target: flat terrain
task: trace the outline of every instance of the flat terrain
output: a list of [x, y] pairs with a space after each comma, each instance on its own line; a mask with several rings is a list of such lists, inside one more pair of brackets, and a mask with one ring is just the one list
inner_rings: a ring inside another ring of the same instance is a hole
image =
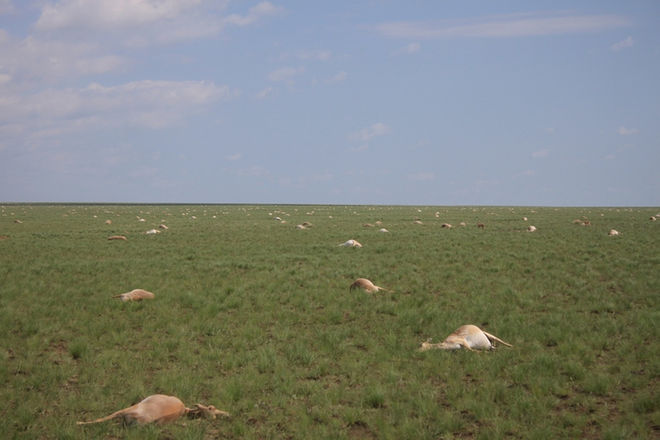
[[[3, 438], [264, 439], [660, 438], [660, 221], [649, 220], [660, 208], [552, 208], [510, 207], [187, 205], [5, 205], [0, 208], [0, 427]], [[75, 421], [99, 418], [156, 393], [176, 395], [187, 404], [212, 404], [231, 413], [231, 417], [214, 420], [181, 420], [165, 426], [123, 426], [118, 420], [82, 427]], [[416, 351], [430, 337], [437, 343], [462, 324], [474, 324], [514, 345], [489, 352]], [[111, 296], [137, 288], [155, 292], [155, 300], [126, 304]], [[348, 288], [358, 276], [390, 290], [371, 294]], [[363, 248], [338, 247], [349, 238], [359, 240]], [[162, 223], [170, 228], [155, 235], [144, 234]], [[107, 241], [110, 235], [126, 235], [127, 241]], [[313, 225], [301, 231], [295, 226], [306, 221]], [[590, 227], [574, 223], [575, 219], [590, 220]], [[621, 231], [620, 236], [607, 236], [610, 229]]]

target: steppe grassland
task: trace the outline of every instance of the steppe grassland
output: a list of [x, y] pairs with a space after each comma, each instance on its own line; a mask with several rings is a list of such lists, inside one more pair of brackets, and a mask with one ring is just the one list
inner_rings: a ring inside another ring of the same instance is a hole
[[[0, 400], [0, 430], [9, 438], [386, 438], [657, 438], [660, 429], [659, 374], [660, 223], [648, 220], [659, 208], [578, 208], [383, 206], [97, 205], [3, 205], [0, 214], [0, 268]], [[232, 413], [231, 419], [180, 421], [167, 426], [124, 427], [118, 422], [79, 427], [74, 422], [103, 416], [155, 393], [175, 394], [187, 404], [213, 404]], [[424, 339], [441, 340], [459, 325], [473, 323], [515, 345], [487, 353], [416, 351]], [[155, 301], [124, 304], [110, 296], [140, 287], [156, 293]], [[367, 277], [391, 292], [348, 291], [356, 277]], [[363, 249], [337, 247], [351, 237], [363, 243]], [[144, 233], [162, 222], [170, 228], [155, 236]], [[362, 225], [380, 220], [390, 233]], [[593, 226], [577, 226], [572, 219], [587, 217]], [[128, 241], [107, 241], [108, 235], [126, 234]], [[305, 220], [314, 224], [307, 230], [294, 228]], [[614, 238], [606, 234], [613, 227], [623, 234]], [[532, 234], [525, 231], [530, 223], [539, 229]]]

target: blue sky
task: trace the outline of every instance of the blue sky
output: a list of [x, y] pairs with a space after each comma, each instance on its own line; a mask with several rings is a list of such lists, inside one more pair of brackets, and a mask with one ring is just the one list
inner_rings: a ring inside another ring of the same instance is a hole
[[363, 1], [45, 0], [0, 0], [0, 202], [130, 202], [484, 205], [621, 206], [660, 206], [660, 1]]

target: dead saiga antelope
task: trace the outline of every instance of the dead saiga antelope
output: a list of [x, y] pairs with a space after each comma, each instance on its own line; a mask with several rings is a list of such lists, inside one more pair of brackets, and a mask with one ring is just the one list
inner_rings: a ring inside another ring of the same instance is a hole
[[154, 299], [155, 295], [148, 291], [141, 289], [134, 289], [132, 291], [113, 296], [113, 298], [121, 298], [122, 302], [135, 301], [140, 301], [143, 299]]
[[463, 347], [471, 351], [482, 349], [489, 350], [494, 348], [494, 342], [498, 342], [509, 347], [513, 346], [497, 337], [482, 330], [478, 327], [474, 325], [463, 325], [452, 333], [442, 342], [433, 344], [429, 341], [423, 342], [419, 351], [426, 351], [431, 349], [454, 350], [459, 349]]
[[356, 288], [361, 288], [367, 292], [372, 293], [377, 292], [381, 290], [387, 292], [388, 290], [381, 287], [375, 285], [369, 280], [365, 278], [359, 278], [349, 286], [351, 291]]
[[78, 422], [76, 424], [81, 425], [99, 423], [117, 418], [121, 418], [125, 424], [129, 424], [136, 423], [141, 425], [152, 423], [161, 424], [174, 421], [185, 414], [191, 417], [203, 417], [215, 419], [217, 415], [229, 416], [229, 413], [216, 409], [213, 405], [205, 406], [197, 403], [194, 408], [188, 408], [183, 404], [181, 400], [174, 396], [157, 394], [149, 396], [135, 405], [115, 412], [107, 416], [95, 420]]

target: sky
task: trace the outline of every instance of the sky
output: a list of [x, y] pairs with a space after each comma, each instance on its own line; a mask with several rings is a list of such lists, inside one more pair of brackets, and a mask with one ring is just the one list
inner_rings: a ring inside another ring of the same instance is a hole
[[211, 203], [570, 206], [660, 206], [660, 1], [526, 1], [361, 0], [341, 1], [268, 0], [0, 0], [0, 202]]

